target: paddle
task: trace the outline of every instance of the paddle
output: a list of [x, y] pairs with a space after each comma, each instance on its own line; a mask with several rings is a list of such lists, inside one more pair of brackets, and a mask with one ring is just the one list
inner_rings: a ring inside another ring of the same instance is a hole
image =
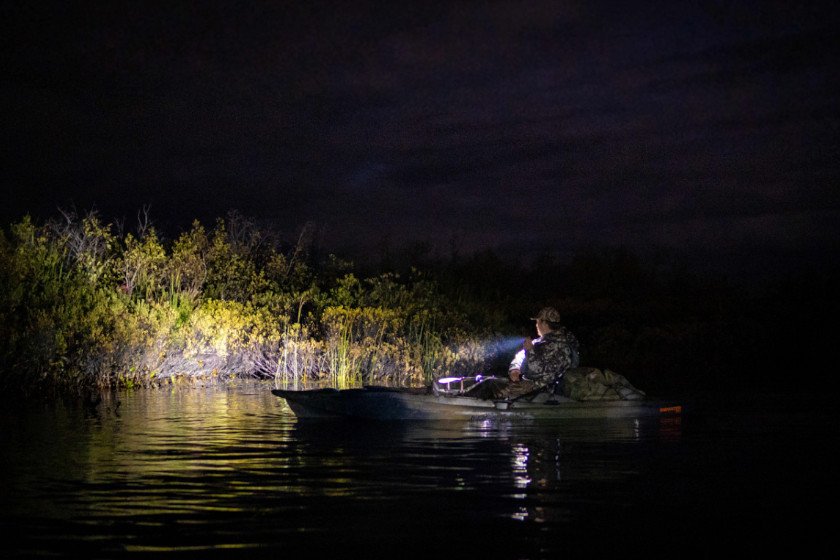
[[512, 398], [493, 400], [495, 408], [502, 410], [508, 409], [513, 403], [518, 401], [526, 397], [534, 396], [540, 392], [544, 390], [544, 387], [539, 387], [535, 389], [522, 394]]
[[544, 387], [539, 387], [531, 391], [524, 393], [513, 398], [508, 400], [508, 402], [512, 403], [527, 397], [531, 397], [535, 396], [539, 393], [544, 391], [548, 388]]
[[546, 402], [546, 404], [557, 404], [552, 399], [555, 393], [555, 389], [560, 381], [556, 380], [547, 386], [541, 386], [531, 391], [522, 394], [510, 399], [506, 399], [502, 401], [496, 401], [499, 402], [507, 402], [509, 405], [521, 399], [530, 398], [544, 391], [549, 393], [550, 397]]

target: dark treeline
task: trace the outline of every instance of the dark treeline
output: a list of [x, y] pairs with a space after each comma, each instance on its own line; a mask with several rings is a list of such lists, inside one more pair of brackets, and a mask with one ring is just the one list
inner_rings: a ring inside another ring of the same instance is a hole
[[503, 374], [515, 348], [510, 341], [534, 334], [530, 318], [541, 306], [555, 305], [582, 343], [583, 364], [618, 371], [647, 392], [680, 394], [709, 389], [803, 384], [830, 353], [834, 340], [826, 325], [837, 313], [836, 273], [788, 275], [773, 282], [736, 282], [694, 272], [671, 256], [641, 257], [623, 248], [592, 248], [564, 261], [547, 257], [525, 264], [508, 262], [491, 252], [441, 258], [410, 248], [364, 268], [314, 246], [306, 228], [293, 239], [284, 239], [235, 212], [209, 227], [197, 222], [171, 239], [163, 239], [143, 214], [132, 233], [91, 213], [82, 217], [69, 213], [42, 225], [25, 218], [9, 227], [0, 240], [0, 382], [3, 389], [33, 393], [99, 387], [151, 386], [246, 377], [275, 378], [284, 383], [350, 385], [365, 383], [420, 385], [439, 375], [486, 373]]

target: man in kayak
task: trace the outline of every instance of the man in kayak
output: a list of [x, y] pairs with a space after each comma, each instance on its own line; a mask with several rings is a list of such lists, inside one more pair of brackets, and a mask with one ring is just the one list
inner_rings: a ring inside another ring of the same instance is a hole
[[514, 357], [509, 366], [508, 373], [511, 382], [502, 389], [500, 397], [508, 398], [519, 396], [542, 389], [547, 389], [551, 392], [562, 392], [563, 375], [568, 369], [579, 367], [579, 343], [575, 336], [562, 324], [559, 312], [554, 307], [545, 307], [532, 320], [536, 321], [536, 329], [539, 336], [534, 340], [526, 339], [523, 343], [523, 347]]

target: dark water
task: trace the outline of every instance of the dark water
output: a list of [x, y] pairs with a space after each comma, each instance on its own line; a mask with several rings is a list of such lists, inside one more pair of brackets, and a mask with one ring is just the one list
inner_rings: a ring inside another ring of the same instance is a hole
[[94, 410], [73, 404], [4, 405], [0, 418], [2, 556], [254, 558], [258, 557], [407, 558], [566, 558], [618, 553], [634, 558], [711, 557], [719, 554], [796, 553], [818, 549], [835, 550], [835, 524], [829, 520], [837, 499], [838, 416], [830, 399], [762, 397], [698, 400], [682, 421], [579, 421], [561, 424], [514, 424], [501, 422], [383, 423], [296, 420], [266, 384], [231, 388], [139, 391], [101, 402]]

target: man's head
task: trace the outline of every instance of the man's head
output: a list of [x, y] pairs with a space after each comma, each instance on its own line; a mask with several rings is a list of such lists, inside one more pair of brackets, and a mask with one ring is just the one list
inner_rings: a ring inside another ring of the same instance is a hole
[[560, 323], [561, 319], [560, 314], [554, 307], [545, 307], [539, 311], [539, 312], [536, 316], [531, 318], [533, 320], [541, 320], [550, 323]]
[[539, 311], [539, 313], [531, 319], [536, 321], [537, 330], [541, 337], [545, 333], [560, 327], [561, 318], [559, 313], [554, 307], [545, 307]]

